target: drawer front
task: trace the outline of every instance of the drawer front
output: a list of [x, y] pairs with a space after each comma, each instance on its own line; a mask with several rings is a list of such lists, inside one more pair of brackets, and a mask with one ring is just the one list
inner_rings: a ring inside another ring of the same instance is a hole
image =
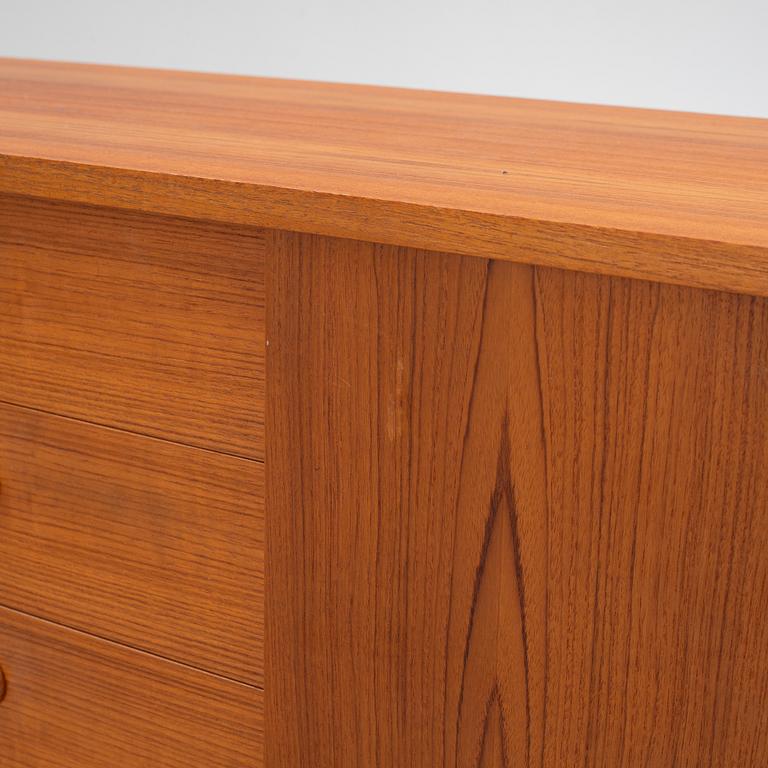
[[0, 198], [0, 396], [2, 400], [203, 447], [263, 459], [264, 330], [264, 234], [262, 230], [7, 196]]
[[5, 609], [0, 607], [0, 661], [7, 683], [6, 697], [0, 704], [0, 763], [6, 768], [53, 766], [60, 768], [187, 768], [192, 765], [210, 768], [258, 768], [263, 765], [263, 722], [262, 695], [259, 689], [221, 678]]
[[256, 685], [263, 683], [264, 515], [262, 463], [0, 404], [0, 603]]

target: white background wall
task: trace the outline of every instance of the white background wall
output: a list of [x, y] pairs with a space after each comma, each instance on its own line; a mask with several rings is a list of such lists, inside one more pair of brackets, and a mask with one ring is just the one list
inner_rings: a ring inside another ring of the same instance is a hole
[[768, 0], [435, 0], [314, 0], [218, 0], [0, 0], [0, 55], [149, 66], [403, 86], [768, 117]]

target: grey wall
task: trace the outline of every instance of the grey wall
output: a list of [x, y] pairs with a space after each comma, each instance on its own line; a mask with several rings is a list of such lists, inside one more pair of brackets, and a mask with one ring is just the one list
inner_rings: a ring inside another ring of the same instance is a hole
[[768, 117], [768, 0], [427, 0], [317, 0], [308, 3], [295, 0], [186, 0], [0, 0], [0, 55], [240, 73], [347, 82], [357, 82]]

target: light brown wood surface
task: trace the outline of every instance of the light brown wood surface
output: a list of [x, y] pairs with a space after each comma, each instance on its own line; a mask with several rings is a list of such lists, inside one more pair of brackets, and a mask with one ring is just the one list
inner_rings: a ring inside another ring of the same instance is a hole
[[264, 316], [264, 234], [258, 230], [7, 196], [0, 198], [0, 400], [194, 445], [255, 458], [263, 458]]
[[3, 768], [261, 767], [300, 768], [760, 768], [768, 764], [768, 167], [768, 121], [379, 88], [0, 59], [0, 762]]
[[768, 471], [768, 303], [761, 299], [303, 235], [277, 233], [268, 271], [267, 488], [267, 754], [270, 768], [447, 767], [760, 766], [768, 764], [768, 619]]
[[768, 295], [768, 121], [429, 92], [3, 59], [0, 63], [0, 190], [199, 218], [320, 233], [551, 266]]
[[260, 768], [263, 764], [263, 704], [260, 690], [148, 655], [0, 607], [0, 663], [6, 672], [8, 690], [0, 707], [0, 740], [3, 768], [81, 768], [91, 766], [122, 768], [188, 768], [193, 765], [214, 768]]
[[264, 516], [264, 464], [0, 404], [0, 603], [114, 640], [249, 683], [263, 684]]

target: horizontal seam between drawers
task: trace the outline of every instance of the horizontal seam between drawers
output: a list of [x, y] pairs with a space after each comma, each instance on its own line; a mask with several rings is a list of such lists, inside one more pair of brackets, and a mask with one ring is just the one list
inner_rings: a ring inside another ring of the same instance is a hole
[[19, 615], [34, 619], [50, 625], [131, 650], [135, 652], [213, 677], [246, 687], [264, 691], [263, 686], [251, 683], [192, 664], [157, 653], [125, 642], [119, 641], [103, 635], [90, 632], [83, 629], [60, 621], [56, 621], [37, 614], [28, 612], [5, 603], [0, 602], [0, 608], [10, 611]]
[[11, 401], [0, 398], [0, 405], [4, 405], [50, 416], [125, 434], [137, 436], [164, 443], [203, 451], [261, 464], [265, 463], [264, 459], [228, 451], [216, 449], [193, 443], [189, 443], [139, 431], [59, 413], [54, 411]]

